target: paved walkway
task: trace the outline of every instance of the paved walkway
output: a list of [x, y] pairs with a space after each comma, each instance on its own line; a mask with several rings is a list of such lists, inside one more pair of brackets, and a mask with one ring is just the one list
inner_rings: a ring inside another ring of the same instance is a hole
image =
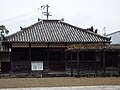
[[41, 87], [27, 88], [10, 88], [0, 89], [1, 90], [120, 90], [120, 86], [116, 86], [118, 85], [114, 86], [83, 86], [69, 87]]

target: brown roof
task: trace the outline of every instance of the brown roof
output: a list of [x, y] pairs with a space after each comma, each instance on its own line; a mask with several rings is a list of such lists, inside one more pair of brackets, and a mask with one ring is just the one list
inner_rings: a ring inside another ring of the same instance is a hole
[[109, 44], [97, 43], [95, 44], [74, 44], [67, 47], [67, 50], [120, 50], [120, 45]]
[[90, 42], [110, 42], [108, 38], [101, 36], [97, 34], [86, 29], [82, 29], [77, 27], [61, 21], [59, 20], [42, 20], [28, 27], [24, 28], [16, 33], [7, 37], [6, 36], [6, 41], [9, 42], [29, 42], [46, 43], [73, 43]]

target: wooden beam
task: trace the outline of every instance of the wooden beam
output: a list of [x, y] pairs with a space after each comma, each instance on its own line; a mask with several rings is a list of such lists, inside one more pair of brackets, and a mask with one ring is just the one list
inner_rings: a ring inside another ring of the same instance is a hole
[[31, 46], [33, 48], [47, 48], [47, 44], [45, 43], [32, 43]]
[[49, 44], [49, 47], [52, 48], [66, 48], [66, 44], [61, 44], [63, 43], [59, 44], [61, 43], [58, 44], [54, 43], [56, 44], [51, 44], [53, 43]]
[[29, 48], [29, 44], [27, 43], [13, 43], [12, 46], [14, 48]]

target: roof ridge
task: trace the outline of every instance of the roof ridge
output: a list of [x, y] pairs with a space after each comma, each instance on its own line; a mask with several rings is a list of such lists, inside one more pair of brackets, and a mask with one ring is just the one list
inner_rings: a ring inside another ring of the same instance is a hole
[[116, 31], [111, 33], [107, 35], [105, 36], [107, 36], [120, 32], [120, 30], [118, 31]]
[[38, 22], [32, 24], [28, 26], [23, 28], [24, 29], [29, 28], [35, 25], [41, 23], [39, 22], [48, 21], [61, 21], [58, 19], [47, 19], [49, 20], [45, 19], [40, 19], [40, 21], [36, 21]]

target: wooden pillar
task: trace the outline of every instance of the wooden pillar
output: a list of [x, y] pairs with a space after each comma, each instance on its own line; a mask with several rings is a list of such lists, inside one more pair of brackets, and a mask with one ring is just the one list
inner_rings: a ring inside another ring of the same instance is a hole
[[[117, 67], [118, 69], [118, 75], [120, 75], [120, 55], [118, 60], [117, 64], [118, 63]], [[119, 53], [120, 54], [120, 50]]]
[[96, 58], [97, 56], [96, 52], [94, 50], [95, 56], [95, 66], [94, 64], [95, 70], [95, 74], [97, 74], [98, 67]]
[[71, 53], [71, 59], [70, 63], [71, 67], [70, 65], [71, 69], [71, 76], [73, 76], [73, 70], [72, 59], [73, 59], [72, 54], [72, 50]]
[[79, 51], [77, 51], [77, 75], [79, 79], [79, 73], [80, 69], [79, 60]]
[[29, 61], [31, 61], [31, 43], [29, 43]]
[[65, 59], [64, 58], [65, 62], [65, 71], [68, 71], [66, 70], [67, 66], [67, 51], [64, 51]]
[[10, 44], [9, 48], [11, 49], [10, 56], [10, 74], [12, 71], [12, 44]]
[[48, 72], [50, 70], [49, 67], [49, 61], [50, 63], [49, 56], [49, 42], [47, 45], [47, 58], [48, 68]]
[[103, 51], [103, 76], [105, 76], [105, 51]]
[[[83, 49], [82, 54], [82, 62], [86, 61], [85, 60], [84, 55], [85, 57], [84, 53], [85, 54]], [[82, 69], [85, 76], [86, 71], [85, 73], [85, 67], [83, 65], [85, 64], [82, 64]]]
[[31, 72], [31, 43], [29, 43], [29, 52], [28, 57], [29, 55], [28, 59], [29, 59], [30, 70]]

